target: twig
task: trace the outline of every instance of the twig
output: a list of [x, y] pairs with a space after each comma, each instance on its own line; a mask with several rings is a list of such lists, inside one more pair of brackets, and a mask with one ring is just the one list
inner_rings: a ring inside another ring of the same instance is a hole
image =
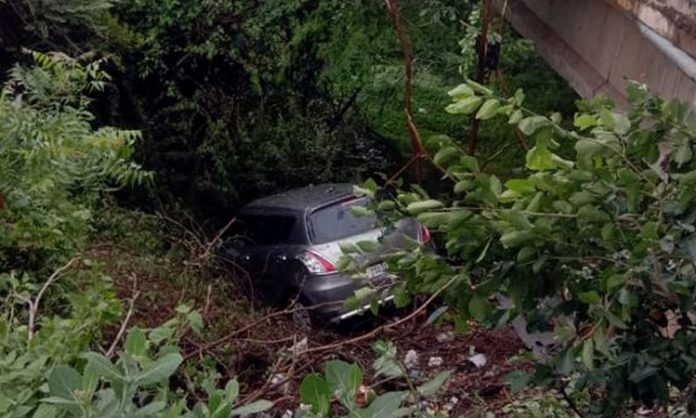
[[44, 284], [33, 301], [29, 300], [27, 302], [29, 305], [28, 340], [28, 342], [32, 340], [34, 333], [36, 317], [38, 313], [39, 304], [43, 295], [49, 286], [56, 280], [57, 280], [62, 273], [70, 268], [74, 263], [80, 259], [80, 256], [76, 256], [69, 260], [66, 264], [54, 271]]
[[202, 262], [206, 261], [209, 257], [213, 246], [225, 233], [236, 221], [236, 217], [233, 217], [213, 238], [213, 239], [209, 241], [206, 245], [205, 250], [202, 254], [198, 256], [199, 260]]
[[560, 381], [560, 391], [564, 399], [568, 404], [573, 411], [580, 417], [584, 417], [584, 415], [579, 409], [574, 400], [569, 396], [567, 392], [565, 383], [562, 381]]
[[272, 318], [290, 314], [297, 311], [304, 310], [312, 310], [327, 306], [344, 303], [341, 301], [337, 302], [328, 302], [307, 307], [301, 306], [291, 308], [280, 311], [273, 312], [255, 321], [216, 340], [204, 345], [201, 345], [196, 351], [189, 353], [184, 356], [184, 359], [187, 360], [196, 355], [222, 344], [236, 339], [236, 336], [243, 333]]
[[133, 281], [132, 292], [132, 297], [130, 298], [128, 311], [121, 325], [117, 334], [105, 355], [107, 358], [111, 358], [115, 352], [117, 345], [122, 338], [125, 332], [131, 317], [134, 311], [134, 304], [140, 293], [137, 289], [137, 277], [134, 273], [132, 277]]

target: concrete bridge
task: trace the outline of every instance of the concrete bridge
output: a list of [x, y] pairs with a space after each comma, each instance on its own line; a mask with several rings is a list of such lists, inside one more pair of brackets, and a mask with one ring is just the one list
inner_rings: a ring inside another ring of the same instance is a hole
[[614, 99], [620, 104], [626, 104], [624, 90], [626, 78], [646, 83], [653, 92], [667, 99], [678, 99], [689, 103], [696, 109], [696, 0], [495, 0], [495, 5], [521, 35], [533, 41], [544, 58], [582, 97], [592, 97], [598, 94], [604, 94]]

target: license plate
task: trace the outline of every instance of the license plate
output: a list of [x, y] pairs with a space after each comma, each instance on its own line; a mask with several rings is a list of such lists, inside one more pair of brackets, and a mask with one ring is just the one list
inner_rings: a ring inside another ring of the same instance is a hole
[[366, 274], [369, 280], [370, 279], [371, 279], [379, 276], [384, 274], [387, 270], [386, 265], [386, 263], [382, 263], [370, 266], [366, 269]]

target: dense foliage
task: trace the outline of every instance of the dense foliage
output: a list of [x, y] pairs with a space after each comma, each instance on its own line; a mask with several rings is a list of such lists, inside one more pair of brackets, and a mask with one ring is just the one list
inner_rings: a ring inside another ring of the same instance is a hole
[[[526, 156], [526, 175], [503, 181], [480, 170], [477, 160], [461, 152], [456, 143], [444, 139], [431, 161], [442, 170], [443, 180], [452, 183], [452, 198], [445, 203], [430, 198], [424, 191], [400, 192], [396, 201], [379, 204], [379, 210], [413, 215], [439, 234], [448, 254], [444, 259], [420, 252], [395, 253], [391, 268], [405, 272], [408, 280], [397, 293], [402, 300], [422, 292], [432, 293], [449, 285], [446, 299], [461, 328], [468, 317], [489, 325], [504, 324], [520, 316], [528, 319], [528, 331], [553, 331], [553, 339], [545, 341], [534, 376], [520, 372], [512, 376], [514, 386], [523, 387], [529, 382], [544, 383], [562, 382], [571, 376], [575, 392], [589, 391], [592, 401], [589, 413], [600, 416], [615, 416], [630, 398], [649, 405], [670, 403], [672, 388], [682, 392], [679, 401], [694, 409], [693, 377], [696, 372], [696, 316], [695, 307], [696, 283], [693, 218], [696, 213], [694, 141], [696, 137], [696, 114], [684, 105], [653, 98], [643, 85], [631, 84], [627, 91], [633, 109], [627, 114], [615, 110], [611, 102], [601, 99], [585, 102], [574, 118], [572, 130], [562, 127], [559, 115], [543, 116], [526, 109], [522, 91], [509, 98], [496, 96], [490, 89], [470, 81], [450, 91], [452, 102], [446, 110], [454, 114], [473, 115], [482, 121], [502, 117], [534, 141]], [[575, 157], [562, 158], [557, 151], [573, 146]], [[363, 193], [373, 193], [374, 184], [369, 182]]]
[[[126, 310], [102, 268], [81, 255], [108, 191], [146, 207], [179, 203], [205, 221], [225, 222], [236, 207], [254, 197], [290, 187], [335, 180], [355, 181], [380, 172], [393, 173], [408, 159], [407, 125], [403, 107], [403, 55], [384, 5], [379, 1], [107, 0], [0, 0], [0, 67], [7, 72], [0, 95], [0, 417], [80, 417], [101, 416], [224, 417], [249, 414], [271, 407], [266, 401], [239, 406], [239, 385], [200, 363], [199, 380], [182, 384], [176, 372], [183, 360], [177, 344], [184, 333], [200, 333], [203, 326], [199, 312], [181, 305], [171, 320], [153, 329], [132, 328], [116, 338], [105, 330], [119, 326]], [[450, 310], [438, 312], [465, 333], [470, 319], [494, 327], [525, 318], [528, 331], [550, 331], [554, 338], [535, 350], [538, 356], [535, 373], [516, 372], [509, 381], [517, 389], [532, 383], [554, 384], [590, 399], [590, 415], [614, 416], [627, 406], [678, 403], [694, 409], [696, 269], [695, 265], [696, 163], [693, 153], [696, 117], [682, 105], [651, 97], [643, 85], [629, 85], [631, 111], [624, 114], [603, 98], [580, 103], [575, 114], [574, 95], [538, 58], [531, 45], [495, 20], [488, 40], [503, 53], [489, 69], [486, 86], [471, 82], [447, 89], [474, 72], [477, 29], [481, 22], [478, 2], [459, 0], [400, 1], [401, 11], [415, 54], [413, 117], [432, 156], [428, 185], [441, 174], [436, 200], [417, 184], [376, 208], [392, 219], [414, 215], [432, 230], [443, 249], [443, 257], [419, 250], [394, 254], [388, 263], [406, 278], [395, 290], [397, 303], [406, 305], [416, 295], [442, 292]], [[306, 407], [297, 416], [335, 416], [332, 404], [354, 417], [429, 415], [418, 401], [436, 392], [449, 373], [416, 388], [387, 344], [379, 344], [380, 363], [373, 365], [377, 376], [405, 380], [410, 389], [376, 395], [361, 387], [364, 370], [339, 360], [327, 364], [323, 374], [309, 374], [298, 391]], [[476, 157], [461, 152], [473, 119], [483, 120]], [[378, 186], [371, 180], [361, 192], [373, 194]], [[118, 129], [103, 125], [128, 126], [139, 130]], [[365, 248], [344, 248], [349, 255]]]
[[176, 344], [183, 328], [200, 332], [200, 315], [186, 306], [178, 307], [178, 316], [146, 334], [137, 327], [129, 330], [124, 349], [112, 364], [117, 341], [103, 354], [88, 351], [104, 344], [103, 329], [121, 318], [123, 307], [107, 277], [83, 255], [75, 255], [89, 235], [93, 214], [107, 191], [143, 183], [151, 176], [131, 160], [134, 144], [140, 133], [107, 127], [93, 129], [87, 93], [101, 90], [109, 77], [99, 69], [99, 62], [84, 64], [61, 54], [48, 55], [33, 53], [35, 67], [15, 66], [0, 94], [0, 360], [0, 417], [88, 417], [163, 416], [216, 417], [248, 414], [269, 408], [269, 402], [262, 401], [234, 409], [236, 381], [228, 382], [224, 393], [215, 388], [214, 374], [208, 373], [209, 402], [198, 404], [190, 409], [185, 394], [169, 392], [169, 378], [182, 362]]

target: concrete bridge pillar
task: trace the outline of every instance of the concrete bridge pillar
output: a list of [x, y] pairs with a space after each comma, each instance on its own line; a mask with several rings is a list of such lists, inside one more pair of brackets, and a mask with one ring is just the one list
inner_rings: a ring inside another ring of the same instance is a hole
[[645, 83], [655, 93], [667, 99], [678, 99], [696, 107], [696, 0], [495, 0], [498, 8], [518, 32], [534, 42], [540, 53], [551, 66], [583, 97], [593, 97], [599, 94], [604, 94], [614, 99], [621, 105], [625, 105], [625, 80], [630, 79]]

